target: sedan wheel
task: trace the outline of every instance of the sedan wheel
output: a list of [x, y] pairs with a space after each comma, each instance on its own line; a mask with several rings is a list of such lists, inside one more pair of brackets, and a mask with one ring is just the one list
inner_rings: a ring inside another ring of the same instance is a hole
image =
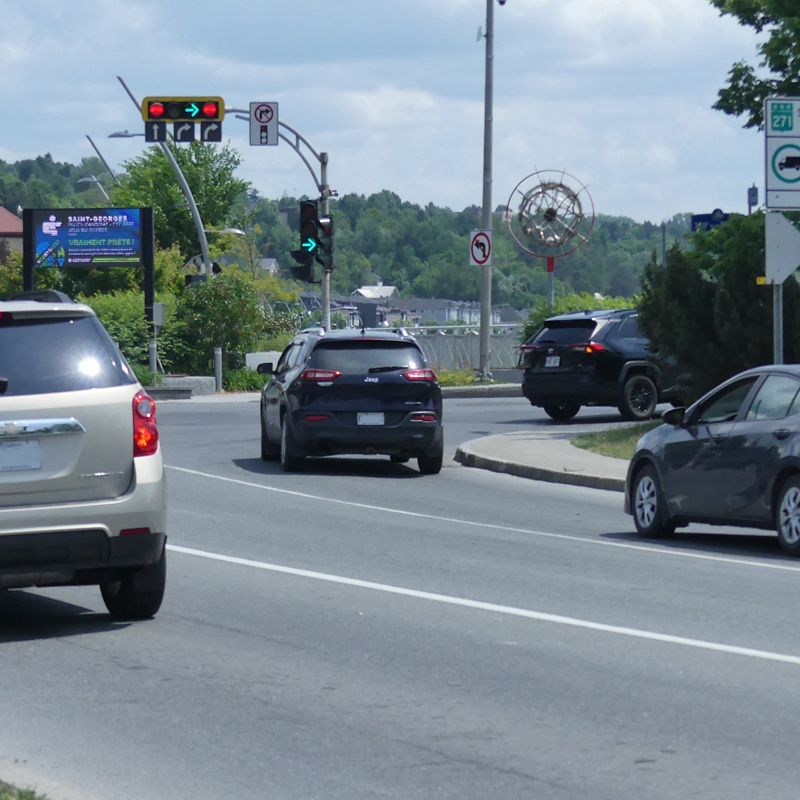
[[665, 505], [657, 474], [653, 466], [647, 465], [641, 469], [636, 477], [633, 485], [631, 502], [635, 526], [640, 535], [650, 538], [660, 538], [671, 535], [674, 531], [674, 526], [664, 522], [666, 515]]
[[785, 484], [781, 492], [776, 515], [776, 526], [781, 548], [786, 553], [793, 556], [800, 556], [800, 477], [795, 476], [789, 479]]
[[628, 377], [622, 389], [622, 395], [619, 410], [623, 417], [628, 420], [644, 420], [650, 418], [653, 414], [657, 405], [658, 393], [655, 383], [645, 374], [636, 374]]

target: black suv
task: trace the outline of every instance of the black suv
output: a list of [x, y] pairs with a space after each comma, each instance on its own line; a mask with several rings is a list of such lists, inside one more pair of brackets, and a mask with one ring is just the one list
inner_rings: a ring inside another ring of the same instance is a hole
[[264, 461], [278, 458], [286, 471], [300, 469], [304, 457], [340, 454], [384, 454], [400, 464], [416, 457], [421, 473], [434, 474], [441, 470], [443, 458], [442, 408], [441, 389], [418, 344], [407, 333], [380, 329], [351, 329], [326, 332], [322, 329], [310, 329], [298, 334], [283, 352], [276, 366], [270, 363], [258, 365], [258, 373], [271, 376], [262, 391], [260, 407], [261, 435], [261, 456]]
[[651, 417], [658, 402], [669, 398], [660, 386], [660, 370], [654, 361], [648, 357], [648, 340], [638, 330], [636, 309], [573, 312], [548, 318], [543, 325], [521, 348], [524, 370], [522, 392], [532, 405], [541, 406], [550, 417], [556, 420], [567, 420], [576, 415], [582, 405], [616, 406], [626, 420], [642, 420]]

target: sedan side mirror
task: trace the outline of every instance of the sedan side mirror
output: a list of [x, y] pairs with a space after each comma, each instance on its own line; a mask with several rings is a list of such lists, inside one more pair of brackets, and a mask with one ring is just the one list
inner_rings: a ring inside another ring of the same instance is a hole
[[684, 407], [676, 407], [666, 410], [661, 416], [662, 420], [667, 424], [678, 427], [683, 425], [686, 408]]

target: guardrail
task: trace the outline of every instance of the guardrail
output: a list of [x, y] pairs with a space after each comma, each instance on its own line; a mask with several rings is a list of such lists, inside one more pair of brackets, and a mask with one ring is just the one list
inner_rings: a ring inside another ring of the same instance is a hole
[[[459, 325], [406, 327], [406, 331], [415, 336], [429, 362], [437, 369], [478, 369], [480, 365], [480, 325]], [[490, 369], [512, 369], [517, 367], [519, 354], [518, 325], [505, 323], [492, 326], [490, 337]]]

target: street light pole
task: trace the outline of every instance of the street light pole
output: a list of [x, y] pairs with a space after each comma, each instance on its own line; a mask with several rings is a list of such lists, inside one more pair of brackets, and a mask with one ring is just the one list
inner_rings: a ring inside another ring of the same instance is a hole
[[[485, 96], [483, 174], [482, 217], [482, 229], [491, 235], [492, 225], [492, 134], [493, 112], [493, 54], [494, 0], [487, 0], [486, 7], [485, 58]], [[480, 354], [479, 371], [481, 379], [486, 380], [491, 377], [490, 371], [491, 351], [490, 346], [491, 318], [492, 268], [490, 263], [481, 265], [480, 306]]]
[[[212, 267], [207, 240], [204, 227], [198, 209], [187, 181], [174, 156], [166, 142], [158, 142], [178, 178], [180, 185], [189, 205], [197, 232], [200, 245], [203, 263], [203, 273], [210, 275], [212, 271]], [[123, 80], [119, 75], [118, 79], [136, 107], [141, 110], [141, 106]]]

